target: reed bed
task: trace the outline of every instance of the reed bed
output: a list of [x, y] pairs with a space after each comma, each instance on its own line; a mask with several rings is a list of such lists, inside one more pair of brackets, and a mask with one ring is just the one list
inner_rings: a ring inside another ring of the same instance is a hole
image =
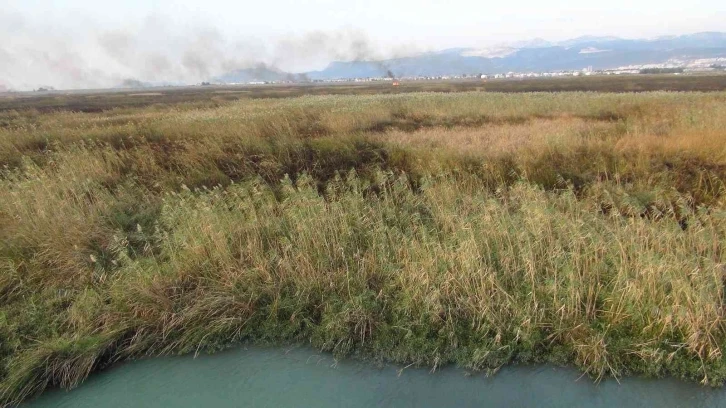
[[243, 342], [306, 343], [337, 354], [436, 367], [450, 362], [474, 370], [492, 370], [511, 362], [573, 364], [596, 379], [622, 375], [675, 376], [720, 386], [726, 378], [724, 313], [726, 264], [726, 93], [562, 94], [501, 94], [471, 92], [454, 94], [326, 96], [235, 101], [212, 107], [180, 103], [85, 113], [36, 111], [25, 108], [0, 114], [0, 404], [13, 405], [49, 387], [75, 387], [92, 372], [121, 360], [167, 354], [210, 352]]

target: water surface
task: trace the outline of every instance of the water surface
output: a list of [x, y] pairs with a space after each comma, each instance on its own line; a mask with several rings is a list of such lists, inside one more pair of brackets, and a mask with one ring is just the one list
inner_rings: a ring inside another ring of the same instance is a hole
[[173, 407], [177, 408], [196, 407], [214, 408], [231, 407], [488, 407], [711, 407], [726, 406], [726, 389], [714, 389], [670, 379], [658, 380], [635, 378], [621, 379], [620, 383], [610, 380], [595, 384], [576, 370], [549, 366], [520, 366], [504, 367], [496, 376], [472, 375], [463, 370], [450, 367], [431, 372], [427, 369], [403, 369], [392, 365], [381, 367], [354, 360], [336, 361], [329, 355], [307, 348], [288, 349], [252, 347], [234, 349], [212, 355], [155, 358], [123, 364], [93, 375], [80, 387], [72, 391], [52, 390], [23, 406], [30, 408], [63, 407], [83, 408], [88, 407]]

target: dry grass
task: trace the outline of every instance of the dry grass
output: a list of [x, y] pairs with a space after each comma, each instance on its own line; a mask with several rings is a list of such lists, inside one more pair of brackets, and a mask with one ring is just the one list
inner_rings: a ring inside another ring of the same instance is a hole
[[574, 94], [501, 94], [467, 93], [314, 97], [242, 101], [221, 106], [169, 105], [95, 113], [17, 111], [0, 113], [0, 164], [0, 359], [0, 401], [13, 404], [50, 386], [74, 387], [92, 371], [124, 358], [224, 348], [241, 341], [308, 342], [324, 350], [434, 366], [449, 362], [476, 369], [494, 368], [511, 361], [573, 363], [594, 377], [631, 374], [673, 375], [720, 385], [725, 378], [724, 280], [726, 272], [726, 95], [722, 93]]

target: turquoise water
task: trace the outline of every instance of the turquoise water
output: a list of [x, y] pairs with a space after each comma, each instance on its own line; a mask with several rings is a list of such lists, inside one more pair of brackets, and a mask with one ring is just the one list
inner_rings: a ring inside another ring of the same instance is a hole
[[212, 355], [157, 358], [127, 363], [93, 375], [80, 387], [71, 391], [53, 390], [22, 406], [30, 408], [61, 407], [176, 407], [251, 407], [526, 407], [709, 407], [726, 406], [726, 389], [713, 389], [674, 380], [622, 379], [620, 385], [613, 379], [596, 384], [576, 370], [546, 366], [519, 366], [505, 367], [494, 376], [474, 375], [452, 367], [441, 369], [433, 373], [426, 369], [404, 369], [393, 365], [381, 367], [353, 360], [335, 361], [329, 354], [321, 354], [309, 348], [280, 349], [251, 347], [235, 349]]

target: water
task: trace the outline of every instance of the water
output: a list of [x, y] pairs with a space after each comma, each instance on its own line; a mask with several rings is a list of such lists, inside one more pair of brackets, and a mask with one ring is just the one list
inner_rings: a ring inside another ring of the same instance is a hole
[[612, 380], [595, 384], [575, 370], [545, 366], [516, 366], [503, 368], [496, 376], [470, 375], [465, 371], [451, 367], [431, 373], [426, 369], [402, 369], [397, 366], [378, 367], [359, 361], [336, 361], [330, 356], [307, 348], [275, 349], [254, 347], [236, 349], [212, 355], [158, 358], [128, 363], [94, 375], [80, 387], [72, 391], [52, 390], [23, 406], [30, 408], [59, 407], [176, 407], [251, 407], [534, 407], [646, 407], [726, 407], [726, 389], [712, 389], [674, 380], [623, 379], [620, 384]]

